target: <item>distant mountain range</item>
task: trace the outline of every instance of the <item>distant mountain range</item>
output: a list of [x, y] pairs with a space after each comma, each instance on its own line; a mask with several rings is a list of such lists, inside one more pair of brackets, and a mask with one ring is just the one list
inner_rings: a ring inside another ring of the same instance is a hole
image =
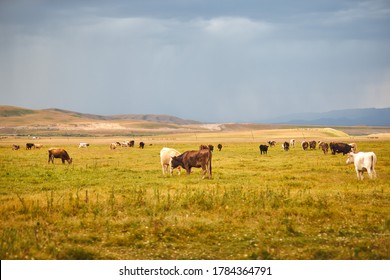
[[390, 126], [390, 108], [377, 109], [375, 108], [368, 108], [364, 109], [355, 109], [337, 110], [321, 113], [305, 113], [293, 114], [264, 121], [264, 123], [279, 124], [290, 124], [313, 125], [340, 126]]

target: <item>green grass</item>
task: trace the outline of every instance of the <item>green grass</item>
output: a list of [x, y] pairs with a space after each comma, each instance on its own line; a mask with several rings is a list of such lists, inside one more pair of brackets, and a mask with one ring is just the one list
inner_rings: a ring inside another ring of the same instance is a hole
[[[279, 146], [270, 148], [268, 154], [260, 156], [257, 143], [225, 143], [222, 152], [213, 152], [213, 180], [201, 180], [201, 169], [194, 169], [192, 175], [163, 176], [159, 162], [159, 152], [163, 145], [154, 144], [142, 150], [138, 148], [122, 148], [111, 151], [107, 145], [93, 145], [86, 149], [78, 149], [76, 145], [63, 145], [75, 162], [63, 166], [58, 158], [54, 164], [47, 164], [47, 149], [13, 151], [7, 146], [0, 146], [0, 259], [389, 259], [390, 239], [389, 187], [390, 143], [386, 141], [358, 142], [359, 150], [374, 151], [378, 156], [377, 180], [357, 181], [353, 165], [345, 165], [346, 156], [325, 154], [319, 151], [303, 151], [299, 147], [284, 153]], [[182, 152], [198, 148], [198, 144], [165, 144]]]

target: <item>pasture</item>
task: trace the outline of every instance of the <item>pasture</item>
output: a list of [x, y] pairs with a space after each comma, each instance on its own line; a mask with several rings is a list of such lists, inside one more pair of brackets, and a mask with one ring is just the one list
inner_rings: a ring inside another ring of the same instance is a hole
[[[296, 147], [287, 152], [282, 151], [281, 141], [269, 149], [267, 155], [259, 155], [259, 145], [265, 143], [249, 133], [247, 140], [221, 141], [217, 134], [206, 140], [199, 135], [177, 141], [147, 139], [145, 149], [133, 148], [108, 149], [112, 139], [91, 139], [91, 147], [79, 149], [76, 140], [63, 139], [45, 140], [43, 149], [12, 151], [10, 143], [1, 142], [0, 149], [0, 259], [241, 259], [390, 259], [390, 141], [355, 140], [359, 151], [374, 151], [379, 159], [376, 168], [378, 176], [377, 180], [369, 180], [366, 174], [364, 181], [357, 181], [354, 166], [345, 164], [347, 156], [324, 154], [320, 150], [302, 151], [299, 138]], [[173, 177], [162, 175], [159, 154], [160, 149], [165, 146], [183, 151], [197, 149], [200, 144], [224, 144], [221, 152], [215, 149], [212, 161], [213, 179], [201, 180], [201, 170], [196, 168], [189, 177], [183, 171], [180, 177], [175, 170]], [[47, 164], [49, 144], [66, 148], [74, 163], [62, 165], [60, 159], [55, 159], [55, 164]], [[20, 140], [22, 145], [28, 140]], [[88, 138], [79, 142], [88, 142]]]

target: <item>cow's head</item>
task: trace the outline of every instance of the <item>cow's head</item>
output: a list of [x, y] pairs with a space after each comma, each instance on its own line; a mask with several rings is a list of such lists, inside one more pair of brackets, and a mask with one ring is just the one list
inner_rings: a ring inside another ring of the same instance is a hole
[[70, 158], [66, 161], [70, 164], [72, 163], [72, 158]]
[[176, 168], [180, 166], [184, 167], [183, 168], [185, 167], [182, 166], [183, 164], [181, 157], [177, 156], [175, 156], [171, 157], [172, 161], [171, 159], [171, 164], [172, 168]]
[[353, 152], [349, 152], [351, 153], [348, 153], [348, 157], [346, 161], [346, 164], [353, 164], [354, 162], [354, 158], [355, 154]]

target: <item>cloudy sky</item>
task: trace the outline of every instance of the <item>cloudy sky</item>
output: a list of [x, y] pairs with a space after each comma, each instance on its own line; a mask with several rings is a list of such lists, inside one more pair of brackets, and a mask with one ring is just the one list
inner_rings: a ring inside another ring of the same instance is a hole
[[379, 108], [390, 107], [390, 1], [386, 0], [272, 0], [144, 0], [112, 1], [0, 0], [0, 104], [39, 109], [52, 107], [102, 115], [134, 113], [147, 114], [167, 114], [189, 119], [211, 122], [254, 122], [292, 113], [309, 112], [323, 112], [337, 109], [374, 107]]

